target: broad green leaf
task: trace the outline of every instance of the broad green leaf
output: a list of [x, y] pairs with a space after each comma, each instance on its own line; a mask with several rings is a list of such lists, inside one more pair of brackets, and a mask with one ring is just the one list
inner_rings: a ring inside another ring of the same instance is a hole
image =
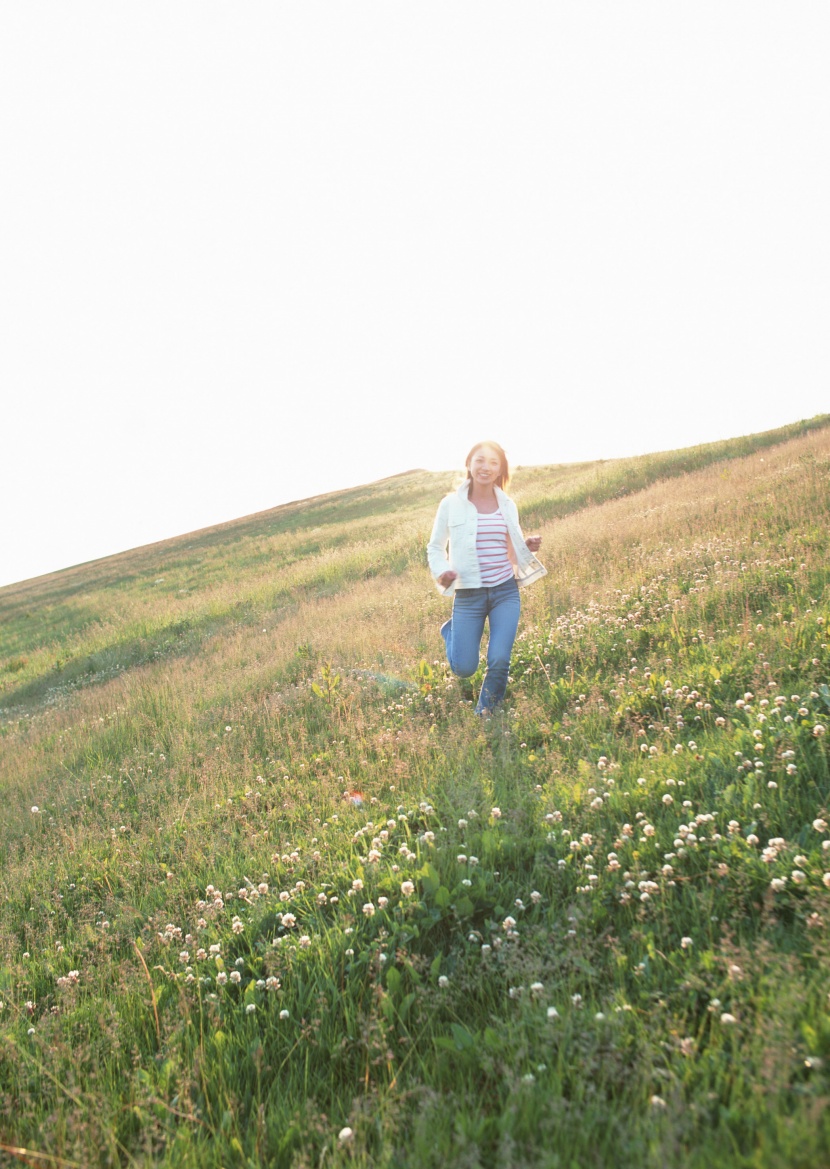
[[435, 894], [435, 904], [441, 908], [445, 908], [451, 903], [451, 896], [447, 887], [443, 885], [440, 885]]

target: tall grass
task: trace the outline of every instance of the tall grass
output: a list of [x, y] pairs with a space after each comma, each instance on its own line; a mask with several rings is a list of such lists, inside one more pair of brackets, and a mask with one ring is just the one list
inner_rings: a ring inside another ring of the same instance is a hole
[[[424, 529], [447, 479], [416, 473], [346, 499], [331, 499], [233, 526], [1, 592], [11, 618], [0, 729], [2, 896], [0, 923], [0, 1139], [8, 1162], [53, 1163], [185, 1166], [486, 1166], [697, 1165], [810, 1166], [828, 1161], [828, 896], [830, 679], [828, 561], [830, 434], [825, 426], [773, 445], [760, 439], [708, 457], [682, 454], [637, 488], [644, 465], [605, 471], [605, 501], [578, 506], [575, 478], [599, 469], [527, 469], [515, 494], [540, 516], [549, 577], [526, 593], [506, 712], [482, 726], [437, 654], [443, 605], [421, 564]], [[315, 527], [327, 530], [306, 557], [301, 544]]]

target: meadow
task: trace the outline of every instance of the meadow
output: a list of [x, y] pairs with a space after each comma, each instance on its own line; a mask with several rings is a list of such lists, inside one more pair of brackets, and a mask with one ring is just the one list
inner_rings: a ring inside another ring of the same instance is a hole
[[830, 787], [827, 730], [830, 726], [830, 416], [773, 432], [639, 459], [518, 469], [511, 489], [527, 532], [540, 531], [548, 576], [526, 591], [505, 711], [482, 723], [471, 711], [480, 676], [460, 683], [441, 662], [438, 629], [448, 610], [426, 571], [424, 548], [437, 502], [458, 476], [415, 471], [0, 589], [0, 1164], [231, 1169], [362, 1167], [811, 1167], [830, 1163]]

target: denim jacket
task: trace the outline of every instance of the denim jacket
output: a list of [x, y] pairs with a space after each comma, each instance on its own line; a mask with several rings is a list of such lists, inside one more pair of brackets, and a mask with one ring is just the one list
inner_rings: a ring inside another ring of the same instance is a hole
[[[470, 480], [466, 480], [456, 491], [446, 496], [440, 503], [427, 549], [429, 567], [439, 592], [446, 596], [452, 596], [456, 588], [482, 588], [476, 546], [478, 511], [468, 497]], [[528, 585], [546, 574], [546, 569], [527, 547], [520, 526], [516, 504], [498, 487], [494, 489], [500, 509], [508, 528], [508, 555], [514, 566], [514, 574], [520, 586]], [[458, 577], [445, 589], [439, 584], [437, 578], [450, 569], [458, 572]]]

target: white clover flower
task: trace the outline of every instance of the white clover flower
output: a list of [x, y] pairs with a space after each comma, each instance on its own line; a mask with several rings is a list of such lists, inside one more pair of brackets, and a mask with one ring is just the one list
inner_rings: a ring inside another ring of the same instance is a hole
[[226, 984], [228, 980], [228, 976], [224, 971], [220, 971], [216, 977], [217, 985], [222, 986]]
[[376, 911], [374, 904], [372, 902], [368, 902], [363, 905], [362, 911], [365, 916], [370, 917], [374, 915]]
[[806, 874], [801, 870], [796, 869], [792, 871], [791, 876], [793, 883], [799, 885], [805, 883], [807, 879]]
[[820, 724], [816, 724], [813, 728], [812, 732], [814, 736], [818, 738], [824, 736], [826, 732], [826, 728]]
[[[342, 1145], [351, 1142], [354, 1136], [353, 1130], [347, 1126], [340, 1130], [338, 1137], [338, 1142]], [[285, 1012], [286, 1018], [288, 1013]]]
[[693, 945], [693, 940], [691, 937], [685, 936], [681, 940], [681, 948], [686, 949], [690, 949]]
[[732, 1014], [728, 1012], [723, 1012], [720, 1017], [720, 1022], [725, 1025], [733, 1025], [737, 1023], [737, 1018]]
[[816, 832], [823, 833], [827, 831], [827, 823], [824, 819], [818, 818], [813, 821], [812, 826]]
[[401, 891], [404, 896], [409, 897], [414, 893], [415, 887], [413, 881], [407, 880], [401, 883]]
[[438, 984], [439, 988], [444, 989], [449, 986], [449, 978], [445, 975], [440, 975], [438, 979]]
[[775, 892], [779, 892], [783, 891], [786, 885], [786, 878], [773, 878], [770, 883], [771, 889]]
[[256, 1004], [252, 1003], [246, 1004], [245, 1010], [246, 1014], [251, 1015], [256, 1011]]
[[548, 1020], [554, 1020], [560, 1018], [559, 1013], [554, 1006], [549, 1006], [546, 1013]]
[[378, 899], [378, 907], [381, 909], [385, 909], [388, 904], [388, 898], [384, 896], [380, 896]]
[[491, 814], [494, 819], [499, 819], [502, 814], [500, 807], [492, 807], [491, 810]]
[[241, 982], [241, 973], [237, 970], [233, 970], [230, 974], [230, 981], [237, 985]]
[[308, 935], [303, 935], [299, 937], [298, 942], [299, 946], [304, 949], [308, 949], [311, 945], [311, 937]]
[[279, 1018], [282, 1020], [287, 1020], [290, 1016], [290, 1012], [286, 1009], [280, 1010]]
[[539, 891], [533, 890], [530, 895], [530, 899], [533, 904], [537, 904], [542, 900], [542, 895]]

